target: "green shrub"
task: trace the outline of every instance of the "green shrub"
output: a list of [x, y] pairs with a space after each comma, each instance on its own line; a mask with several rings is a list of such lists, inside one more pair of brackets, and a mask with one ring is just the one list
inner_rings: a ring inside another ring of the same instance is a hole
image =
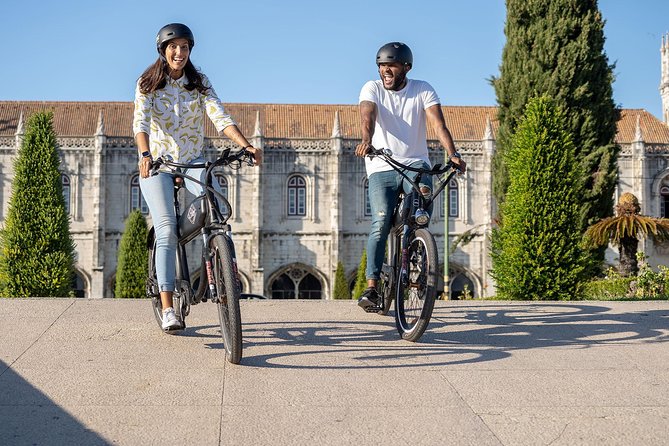
[[49, 112], [37, 112], [28, 119], [25, 134], [14, 163], [14, 178], [8, 212], [4, 227], [0, 233], [0, 297], [28, 297], [32, 296], [65, 297], [73, 295], [72, 282], [74, 271], [74, 244], [71, 237], [69, 216], [66, 211], [62, 188], [57, 138], [53, 128], [53, 114]]
[[366, 250], [363, 250], [361, 260], [357, 272], [356, 280], [352, 295], [353, 299], [357, 299], [360, 297], [367, 287], [366, 271], [367, 257]]
[[340, 260], [337, 264], [337, 267], [335, 275], [335, 280], [333, 294], [333, 299], [351, 299], [351, 294], [348, 288], [348, 286], [344, 272], [344, 268], [342, 263]]
[[582, 295], [585, 300], [615, 300], [629, 298], [630, 286], [634, 278], [628, 277], [619, 277], [617, 278], [607, 278], [586, 282], [582, 288]]
[[574, 148], [570, 135], [566, 130], [564, 114], [549, 97], [532, 98], [513, 138], [511, 149], [505, 153], [505, 160], [509, 168], [510, 182], [505, 202], [500, 207], [499, 226], [492, 231], [491, 240], [492, 275], [496, 283], [497, 299], [558, 300], [575, 299], [584, 271], [584, 257], [578, 243], [581, 239], [579, 201], [582, 188], [580, 181], [580, 169], [574, 154]]
[[121, 239], [118, 257], [118, 261], [115, 290], [115, 297], [120, 298], [139, 298], [146, 297], [146, 283], [147, 273], [148, 251], [146, 245], [147, 233], [148, 233], [146, 221], [144, 217], [139, 210], [133, 210], [126, 221], [125, 229]]

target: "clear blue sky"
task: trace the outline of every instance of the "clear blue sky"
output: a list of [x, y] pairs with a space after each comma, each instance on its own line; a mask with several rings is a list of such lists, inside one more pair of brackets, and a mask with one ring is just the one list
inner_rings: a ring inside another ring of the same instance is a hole
[[[127, 101], [132, 100], [135, 80], [156, 57], [154, 37], [161, 26], [172, 21], [189, 24], [197, 40], [191, 59], [209, 76], [223, 102], [355, 104], [363, 82], [377, 76], [373, 58], [380, 44], [397, 39], [408, 43], [414, 52], [414, 67], [409, 77], [427, 80], [435, 87], [444, 105], [495, 105], [495, 94], [487, 79], [498, 73], [504, 41], [505, 3], [501, 0], [387, 0], [383, 1], [351, 0], [322, 1], [292, 0], [181, 1], [167, 0], [82, 0], [70, 1], [24, 0], [7, 2], [2, 7], [4, 37], [0, 100]], [[599, 5], [605, 18], [606, 52], [611, 62], [615, 62], [614, 102], [626, 108], [643, 108], [661, 118], [661, 102], [659, 94], [661, 36], [669, 30], [669, 0], [600, 0]]]

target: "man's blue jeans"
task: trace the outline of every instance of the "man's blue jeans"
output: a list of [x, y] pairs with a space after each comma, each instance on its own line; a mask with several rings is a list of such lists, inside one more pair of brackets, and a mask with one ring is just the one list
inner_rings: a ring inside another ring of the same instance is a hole
[[[368, 180], [368, 189], [372, 218], [371, 227], [367, 245], [367, 256], [366, 279], [378, 280], [384, 258], [386, 242], [392, 223], [391, 219], [401, 189], [405, 194], [412, 190], [411, 185], [395, 170], [372, 173]], [[432, 190], [432, 177], [423, 175], [420, 184], [421, 188], [426, 187]], [[420, 168], [430, 168], [425, 161], [417, 161], [410, 164], [411, 167]], [[404, 171], [410, 179], [415, 179], [417, 174], [409, 171]]]

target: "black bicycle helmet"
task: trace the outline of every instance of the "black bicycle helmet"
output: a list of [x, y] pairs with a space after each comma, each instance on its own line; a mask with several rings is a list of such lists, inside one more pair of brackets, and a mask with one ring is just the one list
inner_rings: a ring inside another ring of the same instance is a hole
[[178, 38], [186, 38], [189, 42], [190, 49], [194, 48], [194, 37], [190, 29], [186, 25], [178, 23], [171, 23], [161, 28], [158, 33], [156, 39], [156, 43], [159, 54], [163, 55], [163, 46], [170, 40]]
[[412, 66], [413, 62], [413, 56], [410, 48], [406, 44], [399, 42], [391, 42], [382, 46], [378, 51], [376, 57], [376, 64], [378, 65], [382, 63], [393, 63], [397, 62], [406, 65]]

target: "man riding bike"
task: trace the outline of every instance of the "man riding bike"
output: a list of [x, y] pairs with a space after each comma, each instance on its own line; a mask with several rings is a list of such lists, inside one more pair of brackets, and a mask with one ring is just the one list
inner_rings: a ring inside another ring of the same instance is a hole
[[[426, 121], [433, 128], [442, 147], [446, 149], [450, 160], [464, 173], [466, 164], [457, 151], [445, 122], [438, 96], [429, 83], [420, 80], [408, 79], [406, 74], [412, 69], [413, 57], [410, 47], [400, 42], [392, 42], [382, 46], [377, 52], [376, 59], [380, 80], [368, 81], [360, 91], [359, 106], [362, 123], [362, 142], [356, 146], [356, 156], [364, 157], [373, 147], [389, 149], [398, 162], [414, 167], [430, 167], [426, 137]], [[379, 296], [376, 289], [384, 256], [386, 242], [392, 222], [391, 217], [401, 187], [407, 193], [410, 186], [404, 183], [401, 176], [382, 160], [377, 158], [365, 158], [366, 170], [369, 182], [368, 192], [372, 215], [372, 222], [367, 247], [367, 259], [366, 277], [368, 287], [357, 302], [362, 308], [379, 307]], [[423, 195], [428, 196], [432, 193], [432, 178], [426, 177], [421, 180], [420, 188]], [[416, 173], [406, 172], [414, 179]]]

